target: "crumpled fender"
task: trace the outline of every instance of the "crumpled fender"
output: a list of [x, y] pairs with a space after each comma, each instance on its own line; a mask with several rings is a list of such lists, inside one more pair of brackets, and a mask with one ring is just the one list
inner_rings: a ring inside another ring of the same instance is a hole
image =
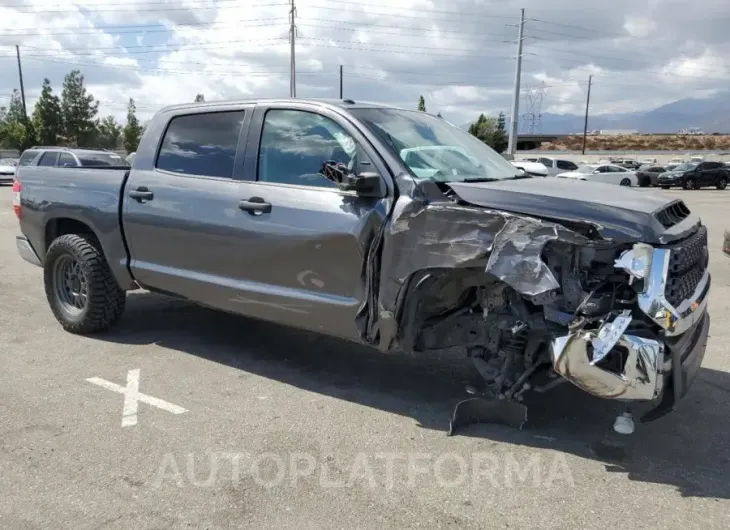
[[522, 294], [533, 296], [558, 288], [559, 283], [540, 256], [547, 242], [559, 240], [572, 244], [589, 244], [591, 240], [554, 222], [453, 202], [432, 180], [417, 181], [404, 175], [396, 178], [401, 194], [371, 245], [365, 269], [367, 295], [359, 313], [357, 321], [362, 340], [385, 351], [397, 348], [403, 306], [408, 303], [406, 292], [416, 273], [447, 268], [484, 267], [484, 271], [501, 280]]

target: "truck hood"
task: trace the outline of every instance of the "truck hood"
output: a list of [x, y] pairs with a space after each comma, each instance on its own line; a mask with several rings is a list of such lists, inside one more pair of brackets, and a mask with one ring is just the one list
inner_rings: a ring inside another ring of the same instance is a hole
[[506, 180], [480, 183], [453, 182], [447, 183], [462, 200], [474, 205], [547, 219], [592, 224], [598, 229], [602, 237], [624, 243], [644, 242], [650, 244], [665, 243], [683, 236], [695, 228], [699, 221], [696, 217], [690, 216], [669, 229], [662, 225], [656, 215], [669, 206], [679, 202], [677, 199], [624, 187], [586, 181], [579, 184], [561, 179], [537, 179]]

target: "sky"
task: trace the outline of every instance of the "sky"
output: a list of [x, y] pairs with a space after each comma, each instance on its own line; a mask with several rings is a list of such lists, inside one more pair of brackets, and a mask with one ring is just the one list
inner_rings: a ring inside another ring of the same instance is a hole
[[[342, 64], [344, 97], [416, 108], [420, 94], [425, 98], [427, 110], [459, 125], [476, 120], [479, 114], [510, 116], [516, 63], [516, 46], [520, 9], [525, 8], [520, 114], [532, 111], [579, 114], [584, 111], [588, 76], [592, 74], [591, 114], [608, 114], [648, 110], [679, 99], [708, 97], [728, 87], [730, 76], [730, 14], [726, 0], [616, 0], [609, 3], [583, 0], [452, 0], [445, 2], [418, 0], [296, 0], [297, 97], [339, 98], [339, 69]], [[143, 122], [165, 105], [192, 101], [199, 92], [208, 100], [289, 96], [289, 0], [77, 0], [3, 0], [0, 9], [0, 106], [6, 105], [13, 90], [19, 86], [15, 45], [20, 47], [27, 104], [30, 113], [46, 77], [59, 95], [64, 75], [76, 67], [83, 75], [88, 89], [100, 103], [100, 117], [112, 115], [123, 122], [129, 97], [134, 99]]]

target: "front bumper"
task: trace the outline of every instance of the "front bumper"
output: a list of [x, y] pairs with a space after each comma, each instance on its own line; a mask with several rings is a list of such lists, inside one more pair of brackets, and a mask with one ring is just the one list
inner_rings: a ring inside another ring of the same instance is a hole
[[0, 183], [12, 183], [14, 179], [14, 175], [12, 174], [0, 174]]
[[40, 259], [27, 238], [24, 236], [16, 236], [16, 246], [19, 253], [22, 258], [26, 261], [32, 264], [37, 266], [42, 267], [42, 263]]
[[[628, 309], [613, 320], [605, 322], [598, 330], [575, 330], [552, 341], [550, 351], [554, 370], [577, 386], [598, 397], [642, 403], [641, 421], [654, 420], [673, 410], [677, 402], [686, 395], [698, 372], [705, 354], [711, 318], [707, 312], [708, 297], [711, 281], [709, 270], [705, 269], [691, 295], [675, 306], [668, 301], [666, 294], [672, 250], [637, 244], [616, 261], [616, 268], [625, 270], [635, 279], [644, 280], [643, 290], [638, 296], [638, 309], [660, 328], [659, 340], [649, 339], [626, 332], [634, 317]], [[604, 362], [612, 358], [608, 353], [621, 360], [620, 366]]]

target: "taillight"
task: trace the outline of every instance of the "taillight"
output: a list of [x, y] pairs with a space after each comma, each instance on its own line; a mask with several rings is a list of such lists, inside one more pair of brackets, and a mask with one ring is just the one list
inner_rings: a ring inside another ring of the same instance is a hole
[[21, 217], [21, 213], [22, 209], [21, 204], [21, 189], [22, 187], [20, 181], [16, 179], [14, 179], [12, 190], [13, 192], [13, 208], [16, 215], [19, 220]]

